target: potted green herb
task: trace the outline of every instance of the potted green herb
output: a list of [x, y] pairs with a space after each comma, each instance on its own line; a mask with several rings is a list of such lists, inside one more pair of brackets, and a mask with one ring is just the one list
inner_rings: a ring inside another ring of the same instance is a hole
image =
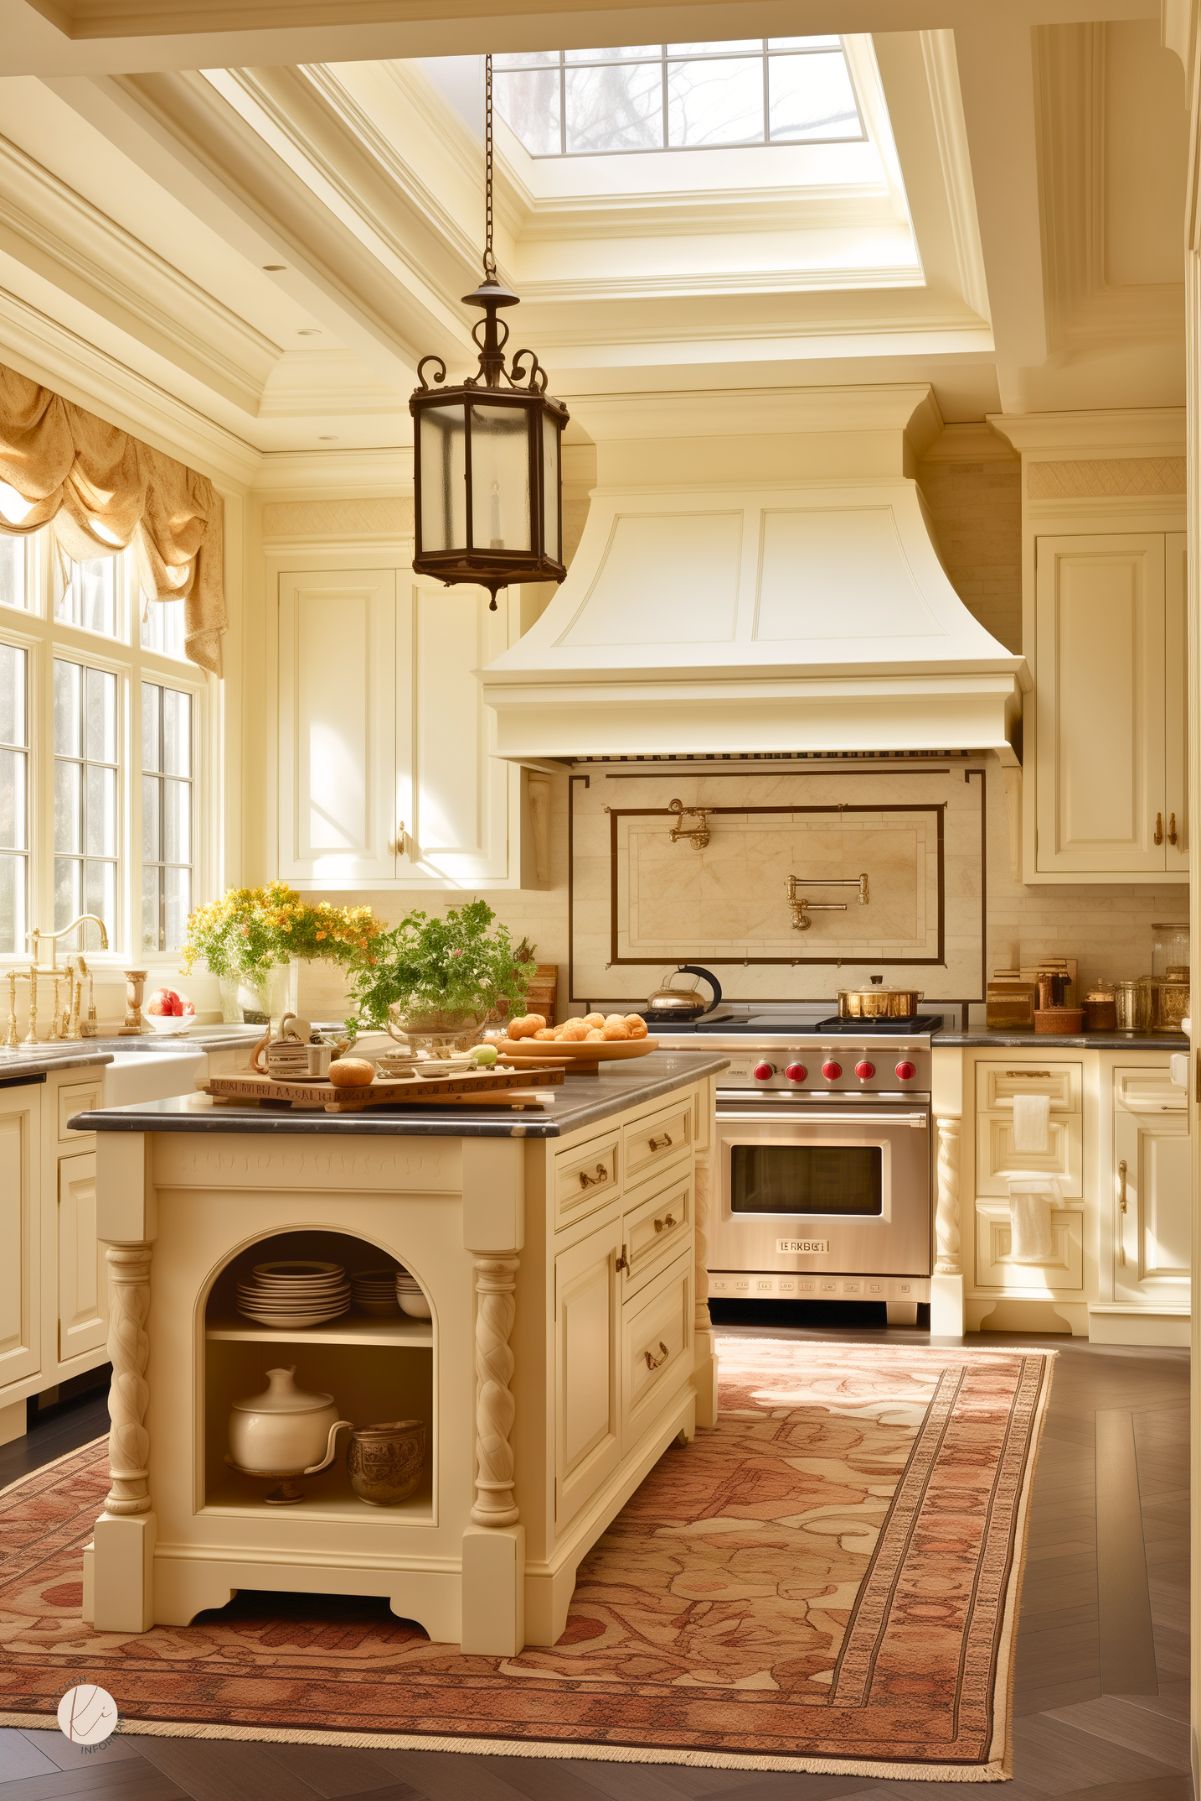
[[436, 916], [417, 909], [392, 928], [379, 933], [352, 965], [349, 992], [355, 1015], [347, 1024], [357, 1032], [370, 1025], [440, 1055], [475, 1043], [487, 1018], [502, 1003], [521, 1003], [536, 965], [520, 956], [505, 925], [493, 925], [495, 914], [485, 901], [476, 900]]

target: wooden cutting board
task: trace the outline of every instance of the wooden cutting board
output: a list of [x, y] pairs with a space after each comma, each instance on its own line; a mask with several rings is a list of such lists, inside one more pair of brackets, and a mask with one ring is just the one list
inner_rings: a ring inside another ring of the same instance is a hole
[[[442, 1077], [377, 1077], [371, 1085], [358, 1088], [339, 1088], [325, 1079], [308, 1081], [279, 1080], [260, 1074], [213, 1076], [202, 1090], [215, 1099], [338, 1113], [389, 1105], [406, 1109], [426, 1105], [510, 1105], [521, 1107], [544, 1104], [547, 1098], [530, 1090], [530, 1070], [477, 1070]], [[564, 1068], [540, 1065], [536, 1076], [541, 1086], [559, 1085], [564, 1080]]]

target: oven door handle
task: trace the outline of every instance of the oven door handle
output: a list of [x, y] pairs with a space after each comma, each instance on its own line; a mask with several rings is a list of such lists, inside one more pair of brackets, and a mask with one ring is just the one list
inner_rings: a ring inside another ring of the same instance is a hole
[[850, 1111], [820, 1111], [798, 1108], [791, 1118], [782, 1112], [744, 1111], [732, 1111], [719, 1108], [716, 1116], [719, 1129], [725, 1122], [781, 1124], [786, 1118], [790, 1125], [813, 1124], [846, 1126], [856, 1124], [885, 1125], [904, 1125], [913, 1129], [928, 1130], [930, 1126], [930, 1115], [922, 1111], [899, 1110], [884, 1112]]

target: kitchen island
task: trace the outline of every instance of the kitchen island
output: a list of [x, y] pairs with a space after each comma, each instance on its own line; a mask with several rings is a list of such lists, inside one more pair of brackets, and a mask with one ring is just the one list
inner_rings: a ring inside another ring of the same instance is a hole
[[[713, 1083], [724, 1059], [658, 1053], [568, 1078], [544, 1110], [414, 1108], [333, 1115], [216, 1105], [203, 1096], [88, 1112], [71, 1122], [99, 1142], [99, 1234], [105, 1242], [111, 1296], [110, 1491], [85, 1558], [85, 1614], [99, 1630], [141, 1631], [156, 1623], [183, 1624], [242, 1589], [386, 1596], [394, 1612], [468, 1651], [502, 1655], [561, 1636], [580, 1560], [669, 1445], [716, 1419], [704, 1242], [709, 1201]], [[300, 1481], [298, 1502], [273, 1506], [264, 1483], [227, 1462], [230, 1407], [263, 1388], [268, 1367], [292, 1367], [301, 1390], [333, 1395], [339, 1415], [359, 1427], [403, 1419], [424, 1422], [430, 1450], [417, 1492], [395, 1506], [372, 1506], [350, 1490], [344, 1457]], [[350, 1312], [324, 1325], [259, 1325], [237, 1311], [238, 1288], [260, 1261], [325, 1260], [349, 1271], [399, 1263], [419, 1283], [430, 1318]]]

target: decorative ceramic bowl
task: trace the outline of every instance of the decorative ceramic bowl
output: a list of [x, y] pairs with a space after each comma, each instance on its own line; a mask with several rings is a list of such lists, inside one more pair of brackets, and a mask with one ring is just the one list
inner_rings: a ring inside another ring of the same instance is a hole
[[347, 1465], [351, 1489], [361, 1500], [379, 1506], [397, 1505], [411, 1497], [420, 1486], [425, 1468], [427, 1432], [425, 1421], [404, 1420], [356, 1428], [351, 1434], [348, 1450]]
[[392, 1038], [416, 1051], [421, 1050], [436, 1058], [445, 1058], [467, 1050], [479, 1040], [487, 1015], [411, 1009], [404, 1003], [396, 1003], [389, 1009], [388, 1030]]

